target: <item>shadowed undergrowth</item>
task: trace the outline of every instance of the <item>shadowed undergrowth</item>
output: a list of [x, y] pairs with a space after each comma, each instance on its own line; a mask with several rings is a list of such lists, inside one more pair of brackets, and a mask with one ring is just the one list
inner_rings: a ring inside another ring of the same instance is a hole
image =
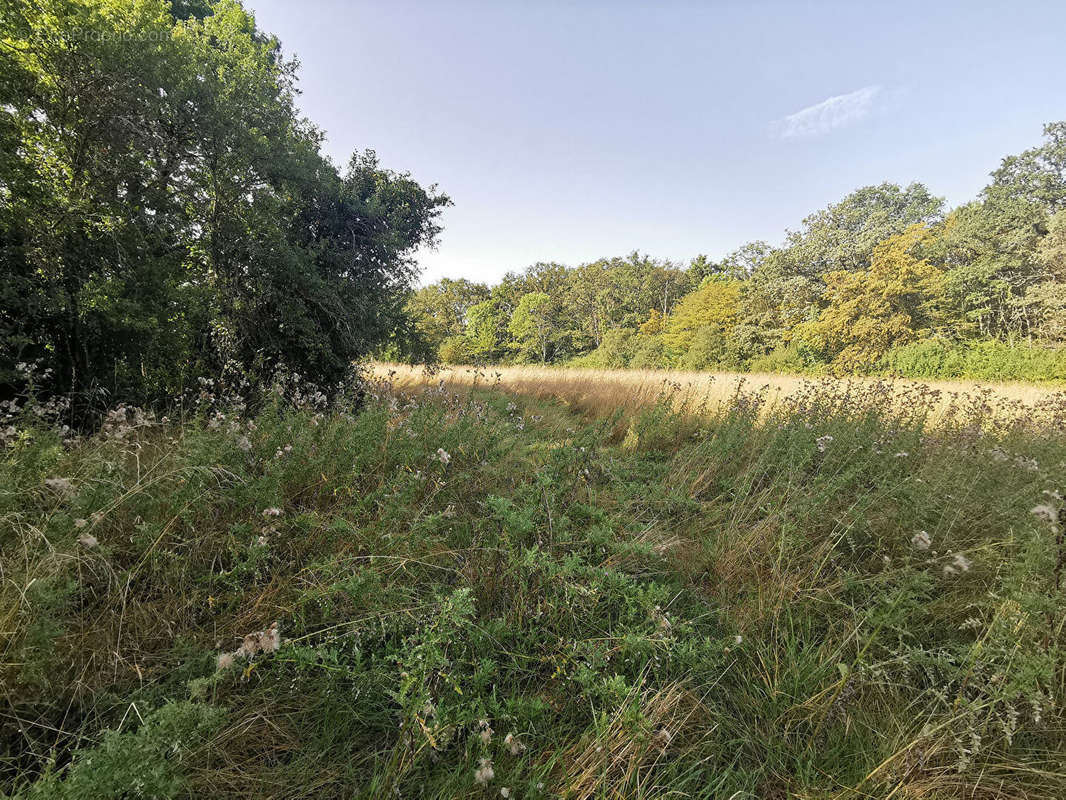
[[579, 416], [555, 401], [507, 395], [497, 387], [407, 391], [379, 383], [360, 411], [277, 403], [252, 419], [222, 414], [164, 423], [122, 411], [95, 437], [63, 444], [58, 433], [27, 427], [11, 437], [0, 466], [2, 773], [5, 789], [21, 797], [347, 797], [1052, 798], [1066, 792], [1063, 545], [1059, 517], [1066, 474], [1062, 419], [1006, 420], [981, 398], [960, 403], [949, 420], [927, 427], [930, 398], [919, 393], [902, 405], [883, 386], [810, 386], [771, 407], [742, 388], [714, 413], [679, 410], [671, 395], [623, 417]]

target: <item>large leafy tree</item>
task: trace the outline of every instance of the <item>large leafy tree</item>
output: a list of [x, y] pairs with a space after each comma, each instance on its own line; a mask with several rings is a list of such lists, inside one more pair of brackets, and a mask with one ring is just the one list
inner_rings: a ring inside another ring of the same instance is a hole
[[498, 299], [490, 298], [468, 308], [466, 334], [469, 352], [474, 359], [481, 362], [488, 362], [498, 359], [503, 355], [505, 343], [508, 339], [508, 326], [510, 319], [503, 309]]
[[381, 169], [372, 153], [356, 155], [343, 177], [319, 152], [320, 134], [295, 111], [295, 63], [283, 59], [278, 41], [259, 32], [252, 17], [234, 0], [181, 4], [176, 13], [162, 0], [12, 0], [0, 22], [0, 133], [5, 145], [0, 165], [0, 260], [5, 278], [0, 303], [1, 381], [11, 386], [15, 361], [39, 362], [53, 370], [52, 390], [86, 395], [101, 390], [123, 399], [148, 402], [173, 395], [198, 376], [234, 369], [257, 376], [283, 362], [326, 384], [388, 335], [413, 274], [415, 250], [436, 240], [438, 211], [448, 199], [421, 187], [408, 176]]
[[1048, 222], [1048, 234], [1041, 240], [1035, 257], [1043, 270], [1042, 281], [1031, 288], [1026, 295], [1032, 322], [1033, 333], [1042, 340], [1059, 344], [1066, 343], [1066, 209], [1056, 213]]
[[705, 280], [700, 288], [684, 297], [665, 320], [662, 337], [668, 353], [674, 357], [680, 357], [690, 348], [697, 331], [702, 331], [703, 338], [714, 336], [724, 339], [729, 336], [737, 317], [741, 282], [722, 278], [710, 278]]
[[975, 333], [988, 336], [1009, 336], [1027, 333], [1030, 323], [1025, 296], [1028, 288], [1040, 281], [1042, 270], [1035, 256], [1045, 216], [1040, 209], [1026, 199], [997, 195], [992, 198], [967, 204], [952, 212], [943, 225], [941, 234], [931, 247], [932, 257], [942, 263], [947, 272], [947, 286], [956, 315], [955, 334], [963, 337]]
[[406, 311], [414, 318], [416, 326], [432, 350], [436, 350], [447, 338], [463, 335], [466, 326], [468, 311], [473, 306], [488, 299], [490, 292], [486, 285], [468, 280], [444, 278], [413, 293], [407, 303]]
[[1056, 122], [1044, 127], [1045, 141], [1041, 145], [1004, 159], [978, 200], [954, 211], [948, 218], [937, 252], [948, 271], [949, 287], [963, 322], [980, 334], [1004, 338], [1024, 336], [1036, 331], [1045, 312], [1033, 304], [1045, 305], [1058, 291], [1046, 283], [1061, 280], [1042, 253], [1047, 251], [1043, 242], [1050, 233], [1052, 216], [1066, 209], [1066, 122]]
[[862, 187], [836, 203], [806, 217], [800, 230], [788, 232], [784, 247], [770, 251], [760, 248], [752, 252], [746, 260], [752, 265], [751, 278], [746, 287], [741, 305], [739, 326], [753, 351], [767, 352], [789, 341], [795, 326], [810, 320], [825, 285], [822, 276], [829, 273], [865, 270], [869, 267], [875, 247], [881, 242], [904, 231], [913, 224], [938, 222], [942, 216], [943, 200], [935, 196], [920, 182], [903, 187], [889, 182], [878, 185]]
[[522, 296], [510, 320], [509, 331], [513, 339], [515, 348], [521, 357], [528, 359], [538, 359], [546, 364], [553, 342], [557, 337], [558, 305], [547, 292], [529, 292]]
[[561, 297], [564, 313], [574, 324], [572, 338], [578, 346], [594, 347], [600, 345], [607, 331], [619, 327], [633, 328], [647, 318], [650, 310], [655, 309], [665, 316], [692, 286], [692, 275], [668, 261], [660, 261], [633, 251], [627, 258], [604, 259], [580, 266], [568, 272]]
[[800, 327], [798, 334], [821, 351], [838, 371], [851, 372], [867, 368], [894, 346], [908, 343], [932, 331], [942, 322], [945, 299], [944, 276], [938, 267], [922, 256], [921, 249], [929, 244], [935, 235], [929, 227], [917, 223], [901, 234], [887, 239], [875, 247], [871, 267], [861, 271], [838, 270], [825, 275], [824, 305], [817, 319]]
[[1050, 215], [1066, 209], [1066, 120], [1046, 124], [1043, 129], [1045, 140], [1042, 144], [1018, 154], [1004, 158], [999, 168], [992, 173], [992, 182], [984, 191], [985, 196], [1005, 195], [1026, 200], [1041, 207]]
[[830, 272], [861, 270], [869, 267], [875, 247], [884, 240], [901, 233], [913, 224], [937, 222], [942, 218], [943, 199], [932, 195], [923, 184], [915, 182], [905, 187], [890, 183], [860, 188], [840, 201], [805, 218], [801, 230], [789, 232], [783, 252], [785, 272], [814, 278]]
[[718, 266], [718, 270], [723, 276], [737, 280], [745, 280], [761, 268], [774, 249], [766, 241], [757, 240], [744, 244], [727, 255]]

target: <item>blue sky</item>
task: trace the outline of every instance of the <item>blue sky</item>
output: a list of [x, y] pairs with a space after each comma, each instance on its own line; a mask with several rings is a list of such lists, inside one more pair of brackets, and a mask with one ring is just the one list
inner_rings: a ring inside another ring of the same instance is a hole
[[246, 0], [262, 29], [276, 34], [301, 63], [301, 109], [327, 133], [327, 153], [343, 164], [354, 149], [374, 148], [386, 167], [410, 171], [421, 183], [436, 183], [453, 198], [438, 251], [420, 254], [424, 283], [448, 276], [495, 282], [504, 272], [540, 261], [579, 263], [635, 250], [682, 261], [702, 252], [717, 258], [753, 238], [778, 243], [805, 215], [870, 183], [922, 181], [953, 205], [974, 197], [1003, 156], [1039, 143], [1042, 123], [1066, 118], [1066, 87], [1062, 69], [1066, 3], [664, 2], [375, 2]]

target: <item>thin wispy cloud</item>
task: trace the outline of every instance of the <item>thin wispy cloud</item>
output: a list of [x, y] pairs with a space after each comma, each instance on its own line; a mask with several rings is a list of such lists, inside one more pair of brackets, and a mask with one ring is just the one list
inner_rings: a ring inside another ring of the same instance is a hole
[[784, 139], [820, 136], [854, 123], [869, 115], [881, 87], [877, 85], [871, 85], [843, 95], [833, 96], [778, 120], [773, 125], [773, 130], [778, 137]]

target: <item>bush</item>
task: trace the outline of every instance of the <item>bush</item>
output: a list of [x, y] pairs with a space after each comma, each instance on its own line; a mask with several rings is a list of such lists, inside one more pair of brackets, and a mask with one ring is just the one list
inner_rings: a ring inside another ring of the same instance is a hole
[[720, 327], [706, 326], [698, 329], [693, 336], [688, 350], [682, 357], [679, 363], [680, 367], [691, 370], [722, 369], [726, 370], [739, 369], [743, 364], [743, 359], [737, 351], [737, 343], [725, 334]]
[[440, 361], [445, 364], [468, 364], [472, 362], [472, 356], [470, 351], [469, 342], [465, 336], [461, 335], [448, 337], [440, 346], [438, 352], [438, 356]]
[[752, 359], [748, 367], [749, 371], [759, 373], [776, 373], [801, 374], [812, 371], [814, 364], [813, 358], [802, 344], [798, 342], [792, 342], [786, 346], [778, 348], [768, 354]]
[[603, 368], [625, 368], [629, 365], [633, 352], [633, 345], [636, 334], [632, 330], [621, 328], [615, 328], [609, 330], [605, 333], [599, 346], [594, 352], [595, 358]]
[[183, 701], [168, 704], [145, 716], [144, 723], [134, 732], [126, 733], [110, 730], [103, 732], [100, 746], [77, 751], [70, 765], [65, 770], [47, 773], [24, 792], [15, 795], [14, 800], [122, 800], [129, 797], [158, 798], [174, 798], [187, 795], [187, 785], [182, 763], [191, 751], [200, 746], [224, 724], [225, 711], [208, 705]]
[[635, 369], [660, 369], [667, 367], [667, 362], [664, 345], [660, 336], [652, 336], [642, 335], [637, 338], [637, 343], [630, 362], [630, 366]]
[[992, 340], [952, 343], [941, 340], [926, 340], [890, 350], [878, 363], [877, 370], [880, 374], [922, 379], [953, 378], [997, 381], [1066, 382], [1066, 348], [1045, 348], [1023, 345], [1011, 345]]

